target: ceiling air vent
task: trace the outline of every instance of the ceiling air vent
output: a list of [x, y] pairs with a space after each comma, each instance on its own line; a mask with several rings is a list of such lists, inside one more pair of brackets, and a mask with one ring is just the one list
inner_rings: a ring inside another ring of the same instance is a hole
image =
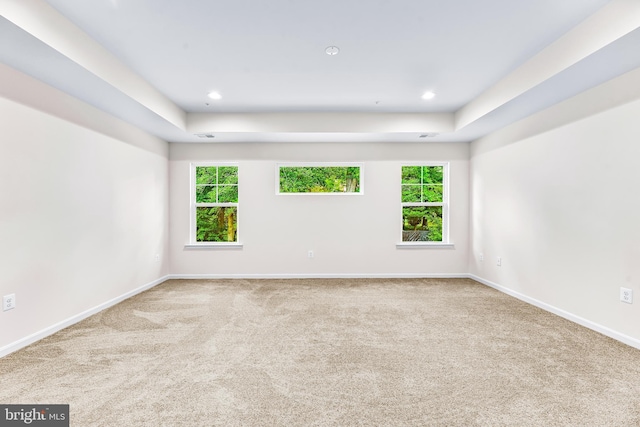
[[428, 133], [420, 134], [419, 138], [425, 138], [438, 136], [439, 134], [435, 132], [431, 132], [433, 133]]
[[194, 135], [200, 138], [204, 138], [211, 139], [215, 138], [215, 135], [210, 133], [199, 133]]

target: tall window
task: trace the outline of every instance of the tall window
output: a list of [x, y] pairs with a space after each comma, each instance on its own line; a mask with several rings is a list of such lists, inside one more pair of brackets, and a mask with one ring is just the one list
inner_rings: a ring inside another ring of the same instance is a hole
[[402, 196], [402, 242], [448, 242], [448, 164], [442, 164], [434, 164], [414, 166], [402, 166], [401, 192]]
[[199, 242], [238, 242], [238, 167], [233, 165], [192, 165], [192, 241]]
[[278, 166], [278, 182], [277, 186], [279, 194], [321, 193], [342, 194], [362, 194], [361, 175], [362, 166], [353, 164], [325, 164], [321, 165], [304, 165], [286, 166], [282, 165]]

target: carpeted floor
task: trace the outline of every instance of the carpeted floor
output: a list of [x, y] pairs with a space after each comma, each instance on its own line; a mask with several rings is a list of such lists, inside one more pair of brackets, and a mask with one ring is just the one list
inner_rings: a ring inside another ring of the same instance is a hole
[[73, 427], [91, 426], [640, 426], [640, 351], [517, 300], [468, 279], [392, 279], [306, 280], [172, 280], [0, 360], [0, 403], [69, 403]]

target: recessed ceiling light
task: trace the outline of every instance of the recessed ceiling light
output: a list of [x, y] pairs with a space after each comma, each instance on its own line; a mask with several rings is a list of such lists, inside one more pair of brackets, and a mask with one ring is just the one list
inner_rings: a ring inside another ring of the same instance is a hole
[[208, 93], [208, 97], [212, 99], [217, 100], [221, 99], [222, 97], [219, 93], [215, 91], [212, 91]]
[[422, 99], [429, 100], [429, 99], [433, 99], [435, 97], [435, 93], [431, 91], [427, 91], [422, 95]]
[[340, 51], [340, 49], [336, 46], [330, 46], [325, 49], [325, 53], [328, 55], [332, 56], [337, 55]]

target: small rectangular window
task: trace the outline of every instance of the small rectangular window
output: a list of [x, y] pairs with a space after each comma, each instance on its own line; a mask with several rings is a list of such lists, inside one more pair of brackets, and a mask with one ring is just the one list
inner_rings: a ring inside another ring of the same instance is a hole
[[358, 165], [310, 165], [278, 166], [278, 193], [283, 194], [294, 194], [311, 193], [320, 194], [324, 193], [337, 194], [362, 194], [362, 188], [361, 180], [362, 170], [362, 166]]
[[192, 241], [200, 243], [208, 242], [217, 243], [238, 242], [238, 167], [231, 165], [193, 165], [192, 208]]
[[402, 166], [401, 193], [402, 219], [402, 242], [446, 242], [448, 233], [448, 164], [431, 164], [433, 165]]

